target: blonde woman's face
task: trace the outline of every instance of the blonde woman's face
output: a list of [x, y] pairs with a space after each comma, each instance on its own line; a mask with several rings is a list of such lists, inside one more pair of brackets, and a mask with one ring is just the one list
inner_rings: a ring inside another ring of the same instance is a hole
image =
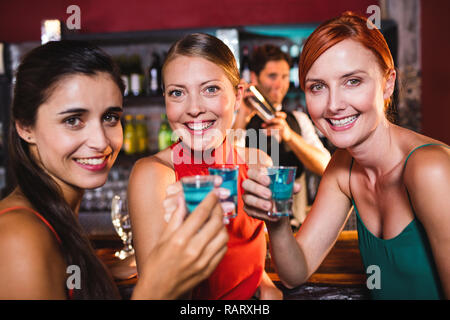
[[221, 144], [228, 130], [232, 125], [233, 115], [240, 102], [240, 90], [236, 91], [232, 84], [221, 67], [203, 58], [197, 57], [178, 56], [168, 63], [164, 70], [164, 91], [167, 115], [171, 127], [187, 146], [193, 150], [200, 151], [215, 148]]
[[[305, 79], [305, 92], [308, 111], [313, 121], [318, 128], [336, 147], [345, 148], [356, 145], [368, 137], [380, 124], [387, 122], [384, 112], [384, 100], [391, 96], [393, 89], [393, 82], [387, 83], [382, 73], [375, 56], [372, 52], [356, 41], [348, 39], [338, 43], [324, 52], [314, 63], [308, 72]], [[395, 83], [395, 74], [393, 79]]]

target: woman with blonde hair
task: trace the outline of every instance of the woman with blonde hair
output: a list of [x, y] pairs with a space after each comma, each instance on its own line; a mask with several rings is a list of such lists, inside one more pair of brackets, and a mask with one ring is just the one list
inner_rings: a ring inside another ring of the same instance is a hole
[[[238, 181], [238, 208], [229, 207], [224, 211], [236, 210], [237, 216], [229, 220], [226, 228], [229, 236], [228, 249], [224, 257], [212, 274], [192, 292], [192, 299], [249, 299], [253, 297], [264, 299], [282, 298], [281, 294], [264, 271], [266, 246], [263, 222], [248, 216], [243, 210], [241, 182], [247, 177], [250, 150], [234, 146], [231, 139], [228, 135], [232, 125], [234, 111], [239, 107], [243, 90], [237, 65], [231, 50], [219, 39], [207, 34], [190, 34], [176, 42], [169, 51], [162, 70], [167, 117], [173, 130], [178, 133], [179, 140], [170, 147], [150, 157], [140, 159], [133, 168], [128, 189], [130, 213], [137, 257], [138, 273], [141, 267], [142, 259], [159, 239], [166, 223], [164, 218], [170, 215], [178, 198], [183, 197], [180, 180], [183, 176], [208, 175], [208, 168], [217, 165], [239, 166]], [[271, 159], [262, 152], [258, 158], [270, 163]], [[149, 202], [154, 207], [150, 214], [147, 209]]]

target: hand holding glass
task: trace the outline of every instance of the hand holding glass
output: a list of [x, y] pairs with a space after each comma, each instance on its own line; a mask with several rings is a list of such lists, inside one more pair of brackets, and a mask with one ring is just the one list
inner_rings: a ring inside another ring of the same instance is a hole
[[280, 217], [287, 216], [293, 216], [292, 208], [293, 202], [292, 196], [293, 192], [293, 188], [295, 180], [296, 171], [297, 167], [284, 167], [271, 167], [267, 168], [268, 174], [271, 180], [271, 182], [269, 187], [272, 193], [272, 210], [267, 214], [270, 216]]
[[217, 175], [222, 177], [222, 181], [221, 187], [230, 190], [230, 196], [220, 202], [230, 202], [234, 203], [234, 207], [232, 211], [226, 212], [224, 214], [225, 218], [229, 219], [237, 217], [238, 199], [238, 182], [239, 166], [230, 166], [225, 165], [221, 166], [215, 166], [208, 169], [211, 175]]
[[182, 183], [184, 195], [188, 213], [192, 213], [201, 201], [206, 197], [209, 192], [213, 190], [214, 186], [214, 176], [206, 175], [198, 175], [192, 176], [184, 177], [180, 179]]

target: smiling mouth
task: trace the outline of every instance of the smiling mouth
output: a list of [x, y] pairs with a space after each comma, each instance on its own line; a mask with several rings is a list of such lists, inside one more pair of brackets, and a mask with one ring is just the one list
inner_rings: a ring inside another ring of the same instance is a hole
[[326, 119], [332, 126], [337, 127], [344, 127], [349, 125], [355, 122], [359, 116], [359, 114], [355, 115], [354, 115], [340, 119], [334, 119], [328, 118]]
[[214, 121], [201, 121], [197, 122], [186, 122], [185, 124], [187, 128], [195, 132], [196, 131], [200, 132], [208, 129], [216, 122]]
[[81, 158], [76, 158], [75, 161], [83, 165], [91, 165], [95, 166], [102, 165], [110, 155], [106, 155], [101, 157]]

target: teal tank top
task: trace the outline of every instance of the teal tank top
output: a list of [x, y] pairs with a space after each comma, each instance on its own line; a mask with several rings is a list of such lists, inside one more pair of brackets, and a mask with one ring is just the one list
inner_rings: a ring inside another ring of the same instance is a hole
[[[353, 197], [352, 202], [356, 215], [359, 247], [362, 260], [366, 271], [371, 264], [379, 267], [379, 269], [375, 268], [368, 272], [368, 277], [375, 277], [375, 272], [379, 270], [379, 289], [375, 288], [369, 290], [372, 298], [388, 300], [407, 299], [443, 299], [443, 293], [429, 242], [424, 227], [416, 217], [409, 223], [401, 233], [392, 239], [384, 240], [373, 235], [365, 226], [361, 219]], [[422, 147], [439, 144], [426, 144], [416, 148], [407, 156], [403, 169], [405, 169], [407, 161], [414, 151]], [[350, 169], [350, 176], [353, 163], [353, 158]], [[369, 282], [378, 280], [373, 278]]]

